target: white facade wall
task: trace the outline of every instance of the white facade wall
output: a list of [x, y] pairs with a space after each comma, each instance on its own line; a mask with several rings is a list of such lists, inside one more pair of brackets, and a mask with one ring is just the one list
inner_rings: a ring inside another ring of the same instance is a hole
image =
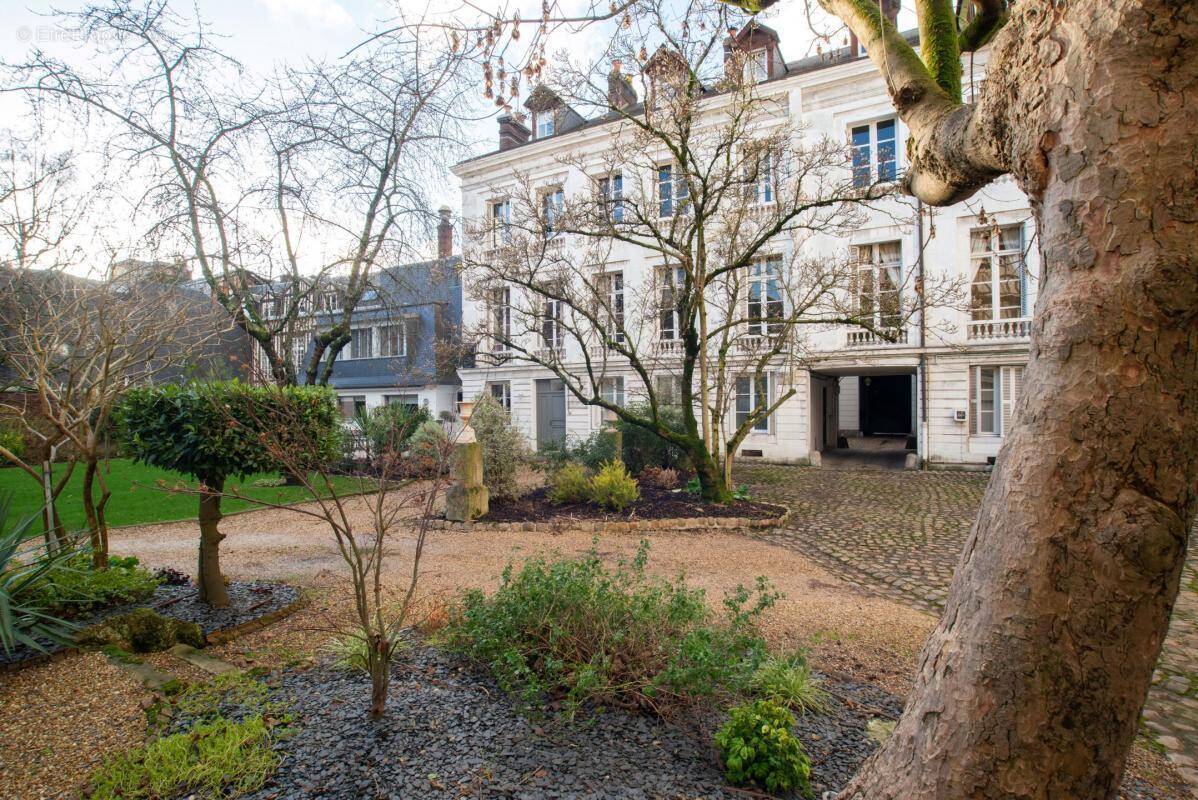
[[[752, 433], [740, 448], [769, 461], [804, 462], [813, 446], [835, 447], [835, 440], [822, 442], [809, 398], [813, 375], [838, 378], [836, 411], [839, 431], [857, 431], [860, 405], [856, 375], [915, 373], [913, 411], [920, 455], [931, 465], [984, 465], [1002, 443], [999, 436], [970, 436], [968, 423], [954, 420], [956, 412], [968, 409], [969, 366], [981, 364], [1023, 365], [1027, 359], [1027, 324], [1008, 326], [1007, 335], [978, 338], [966, 306], [929, 308], [922, 338], [916, 322], [904, 343], [851, 343], [849, 329], [832, 327], [813, 333], [809, 341], [814, 356], [805, 369], [777, 366], [777, 390], [795, 389], [795, 394], [773, 416], [769, 433]], [[517, 172], [526, 175], [536, 185], [561, 184], [566, 194], [592, 191], [589, 176], [563, 167], [560, 156], [605, 152], [613, 126], [590, 126], [462, 163], [454, 170], [461, 180], [463, 219], [483, 220], [491, 201], [502, 198], [506, 187], [515, 187]], [[827, 136], [847, 140], [851, 127], [896, 116], [882, 80], [867, 59], [791, 75], [768, 85], [770, 92], [787, 92], [790, 112], [808, 137]], [[935, 209], [924, 220], [923, 266], [929, 282], [939, 275], [961, 282], [966, 305], [970, 294], [970, 231], [985, 224], [1023, 224], [1025, 242], [1035, 241], [1030, 204], [1010, 179], [1000, 179], [964, 204]], [[901, 241], [904, 275], [917, 268], [920, 251], [915, 202], [908, 198], [889, 198], [876, 204], [863, 225], [847, 237], [820, 236], [803, 244], [811, 252], [844, 255], [851, 245]], [[550, 377], [548, 370], [532, 365], [480, 365], [459, 371], [465, 400], [479, 396], [490, 381], [511, 381], [512, 417], [532, 442], [536, 436], [535, 379]], [[628, 296], [646, 284], [661, 259], [622, 243], [612, 244], [608, 268], [623, 270]], [[600, 413], [567, 394], [567, 436], [581, 438], [601, 427]], [[467, 276], [462, 324], [467, 331], [478, 329], [486, 313], [482, 300], [470, 296]], [[1026, 247], [1029, 315], [1035, 298], [1035, 277], [1040, 274], [1038, 250]], [[906, 129], [898, 123], [899, 169], [904, 168]], [[985, 53], [971, 67], [979, 80], [985, 69]], [[638, 380], [628, 373], [625, 389], [631, 400]], [[926, 386], [927, 420], [920, 420]], [[567, 348], [565, 362], [580, 359]], [[607, 374], [621, 374], [620, 366], [612, 364]]]

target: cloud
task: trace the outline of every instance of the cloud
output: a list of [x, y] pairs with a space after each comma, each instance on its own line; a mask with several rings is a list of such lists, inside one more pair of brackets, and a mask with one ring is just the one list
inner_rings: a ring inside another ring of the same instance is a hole
[[339, 27], [352, 26], [354, 22], [352, 16], [335, 0], [260, 0], [271, 15], [276, 18], [326, 27]]

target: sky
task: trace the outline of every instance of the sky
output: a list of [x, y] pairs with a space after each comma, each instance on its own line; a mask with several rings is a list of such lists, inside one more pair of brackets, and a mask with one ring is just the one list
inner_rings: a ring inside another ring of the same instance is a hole
[[[523, 19], [539, 17], [541, 0], [472, 0], [475, 10], [455, 0], [181, 0], [170, 4], [178, 14], [203, 17], [212, 32], [222, 37], [221, 48], [241, 62], [250, 73], [268, 74], [281, 63], [339, 59], [373, 32], [385, 27], [400, 14], [419, 17], [431, 14], [444, 19], [457, 21], [477, 19], [481, 11], [519, 10]], [[55, 26], [49, 15], [53, 6], [69, 10], [83, 5], [77, 0], [45, 2], [26, 0], [0, 0], [0, 62], [20, 62], [33, 46], [68, 60], [85, 56], [85, 44]], [[805, 0], [783, 0], [761, 18], [781, 33], [783, 55], [790, 61], [813, 52], [814, 40], [807, 18]], [[558, 31], [550, 41], [550, 51], [566, 49], [579, 61], [599, 54], [607, 39], [592, 29], [576, 33]], [[495, 149], [497, 133], [493, 110], [479, 97], [479, 120], [467, 129], [474, 154]], [[461, 205], [455, 178], [450, 175], [430, 192], [433, 206], [447, 205], [455, 209]], [[0, 127], [18, 127], [22, 106], [18, 97], [0, 94]], [[561, 11], [570, 14], [584, 13], [593, 1], [606, 8], [605, 0], [557, 0]], [[903, 24], [914, 24], [913, 14], [905, 10]]]

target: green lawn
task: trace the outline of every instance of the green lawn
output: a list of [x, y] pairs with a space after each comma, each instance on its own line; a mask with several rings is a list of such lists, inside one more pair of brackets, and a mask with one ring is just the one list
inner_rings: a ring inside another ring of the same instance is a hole
[[[170, 488], [182, 484], [193, 488], [196, 484], [175, 473], [136, 464], [127, 459], [113, 459], [108, 466], [107, 480], [112, 496], [106, 509], [110, 526], [117, 526], [196, 518], [198, 499], [196, 494], [166, 491], [157, 487], [160, 480]], [[41, 510], [41, 493], [39, 485], [25, 472], [10, 467], [0, 469], [0, 493], [13, 493], [13, 508], [18, 517], [39, 514]], [[291, 503], [310, 499], [308, 492], [301, 486], [257, 487], [252, 485], [256, 479], [278, 477], [274, 475], [251, 475], [243, 480], [231, 479], [226, 483], [226, 492], [236, 488], [245, 495], [270, 502]], [[58, 501], [59, 514], [68, 530], [82, 529], [86, 525], [81, 498], [82, 466], [76, 469]], [[368, 482], [357, 478], [338, 476], [333, 480], [337, 491], [349, 493], [370, 488]], [[225, 514], [258, 506], [250, 501], [226, 497], [222, 501], [222, 510]]]

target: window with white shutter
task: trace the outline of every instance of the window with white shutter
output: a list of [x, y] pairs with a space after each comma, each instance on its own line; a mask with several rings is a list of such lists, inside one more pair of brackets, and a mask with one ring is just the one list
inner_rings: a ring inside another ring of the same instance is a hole
[[1015, 404], [1021, 391], [1023, 374], [1023, 366], [973, 366], [969, 372], [969, 435], [994, 436], [1003, 436], [1010, 427]]

